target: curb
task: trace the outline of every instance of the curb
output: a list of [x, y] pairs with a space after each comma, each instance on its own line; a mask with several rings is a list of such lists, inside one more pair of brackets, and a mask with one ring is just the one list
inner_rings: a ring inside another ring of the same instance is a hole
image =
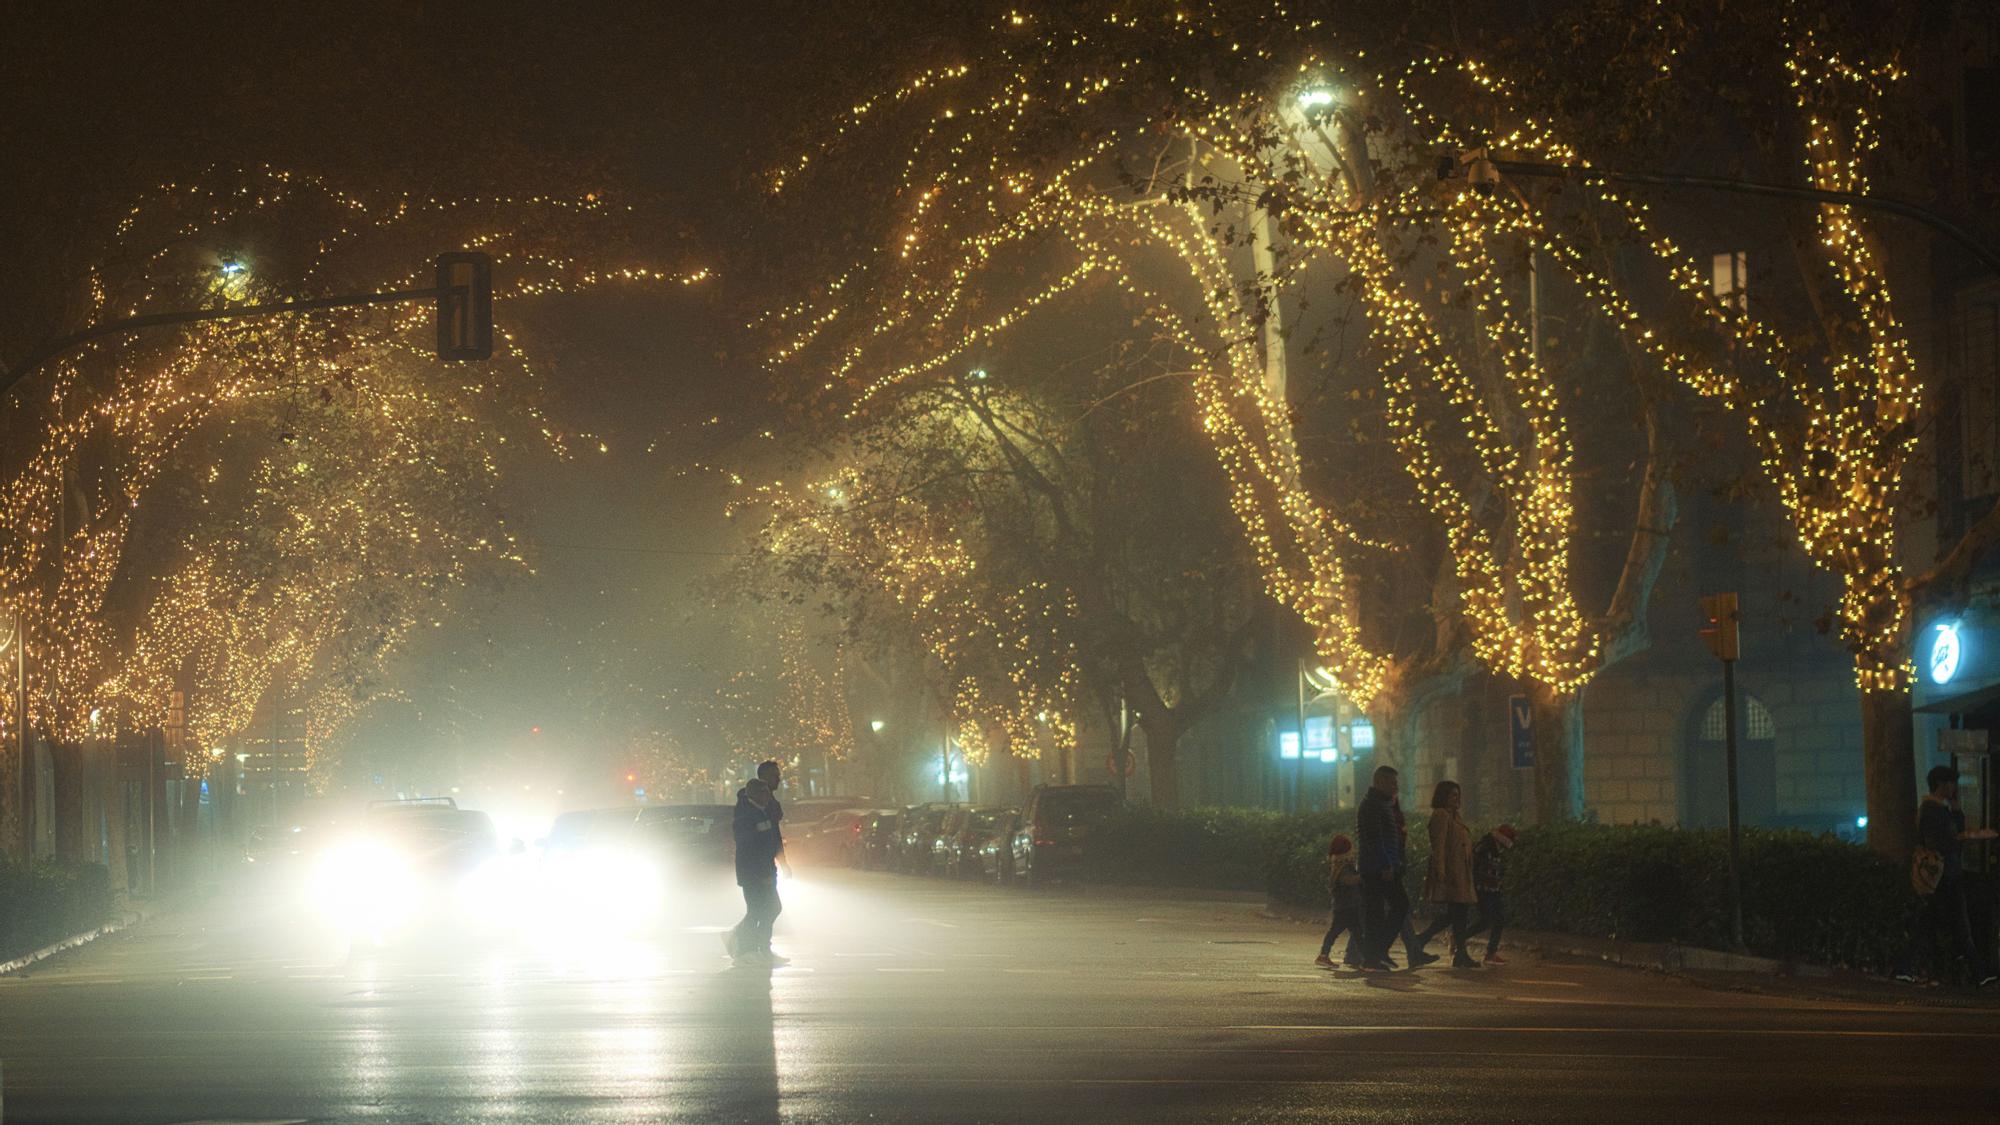
[[55, 955], [91, 942], [101, 937], [122, 931], [143, 921], [147, 915], [139, 912], [132, 912], [123, 920], [106, 924], [59, 941], [17, 958], [0, 963], [0, 976], [10, 975]]
[[1670, 973], [1692, 971], [1828, 978], [1835, 972], [1827, 967], [1667, 943], [1633, 943], [1608, 939], [1595, 942], [1562, 935], [1526, 933], [1518, 936], [1521, 944], [1540, 953], [1571, 956]]

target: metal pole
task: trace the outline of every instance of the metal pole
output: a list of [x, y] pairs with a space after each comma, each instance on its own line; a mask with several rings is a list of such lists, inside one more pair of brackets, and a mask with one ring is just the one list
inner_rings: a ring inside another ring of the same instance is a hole
[[157, 893], [156, 840], [156, 808], [155, 797], [158, 761], [163, 748], [161, 742], [149, 734], [145, 741], [147, 752], [147, 767], [145, 775], [146, 793], [145, 803], [146, 823], [146, 890], [149, 895]]
[[109, 335], [147, 327], [228, 319], [242, 319], [326, 309], [363, 306], [438, 297], [466, 289], [461, 286], [419, 288], [361, 295], [349, 295], [258, 305], [141, 315], [100, 324], [45, 345], [0, 376], [0, 395], [5, 395], [20, 381], [44, 364], [78, 345]]
[[1128, 700], [1121, 693], [1120, 702], [1120, 724], [1118, 749], [1114, 757], [1120, 800], [1128, 799], [1128, 787], [1126, 766], [1132, 727]]
[[37, 749], [31, 736], [28, 709], [29, 703], [26, 670], [27, 635], [25, 614], [16, 610], [15, 674], [16, 713], [18, 718], [17, 738], [21, 754], [19, 771], [22, 790], [21, 829], [23, 836], [23, 859], [33, 861], [37, 834], [38, 776], [36, 757]]
[[1733, 670], [1735, 660], [1724, 660], [1723, 664], [1728, 826], [1729, 840], [1729, 884], [1732, 948], [1739, 953], [1744, 951], [1740, 873], [1740, 832], [1737, 748], [1736, 694]]
[[1305, 781], [1307, 704], [1306, 662], [1302, 657], [1296, 664], [1297, 763], [1295, 777], [1294, 813], [1303, 813], [1306, 809]]
[[949, 773], [950, 753], [950, 734], [947, 726], [940, 744], [941, 788], [944, 804], [950, 804], [952, 799]]

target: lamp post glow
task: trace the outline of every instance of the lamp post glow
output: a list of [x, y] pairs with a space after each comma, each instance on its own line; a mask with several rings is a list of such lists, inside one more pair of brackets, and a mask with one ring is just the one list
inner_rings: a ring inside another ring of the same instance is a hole
[[1330, 86], [1316, 84], [1300, 89], [1295, 101], [1299, 109], [1310, 117], [1319, 117], [1330, 113], [1338, 102], [1337, 92]]

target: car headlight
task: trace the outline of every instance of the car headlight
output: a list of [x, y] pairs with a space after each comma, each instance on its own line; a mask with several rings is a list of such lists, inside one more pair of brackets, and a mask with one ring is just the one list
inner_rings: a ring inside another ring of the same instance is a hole
[[406, 860], [394, 850], [378, 842], [362, 840], [340, 845], [327, 852], [316, 866], [308, 888], [309, 905], [325, 920], [348, 931], [380, 934], [403, 924], [415, 911], [421, 899], [418, 881]]

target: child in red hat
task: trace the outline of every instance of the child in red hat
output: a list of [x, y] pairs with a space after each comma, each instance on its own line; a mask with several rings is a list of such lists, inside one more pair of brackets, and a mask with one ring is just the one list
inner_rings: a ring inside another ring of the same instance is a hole
[[1345, 834], [1337, 834], [1331, 838], [1328, 854], [1329, 887], [1332, 904], [1330, 926], [1325, 935], [1315, 964], [1329, 969], [1334, 967], [1331, 952], [1334, 941], [1344, 930], [1349, 936], [1343, 962], [1352, 969], [1360, 966], [1365, 945], [1362, 935], [1361, 879], [1354, 862], [1352, 841]]

